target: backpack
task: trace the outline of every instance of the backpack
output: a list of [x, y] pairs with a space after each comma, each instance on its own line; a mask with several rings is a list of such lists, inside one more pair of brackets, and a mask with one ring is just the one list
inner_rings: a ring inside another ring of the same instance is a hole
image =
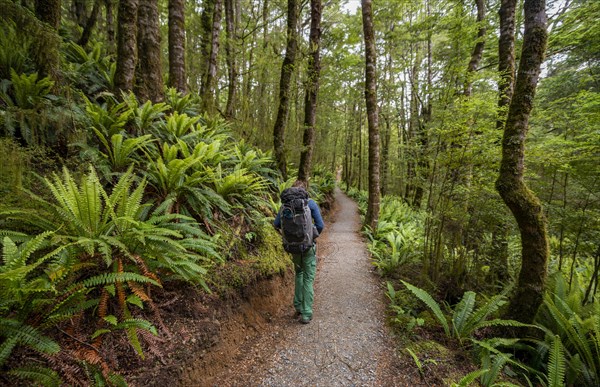
[[296, 187], [291, 187], [283, 191], [280, 197], [282, 202], [280, 213], [281, 226], [283, 237], [283, 244], [285, 251], [294, 254], [300, 254], [305, 252], [311, 248], [314, 244], [314, 237], [319, 235], [318, 234], [312, 220], [311, 210], [308, 205], [308, 192], [302, 188]]

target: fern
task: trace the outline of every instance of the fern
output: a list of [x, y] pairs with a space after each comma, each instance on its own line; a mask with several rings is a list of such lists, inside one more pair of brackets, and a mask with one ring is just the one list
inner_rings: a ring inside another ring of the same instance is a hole
[[475, 371], [471, 372], [463, 377], [458, 383], [452, 383], [451, 386], [454, 387], [467, 387], [474, 383], [476, 379], [483, 375], [489, 371], [488, 369], [480, 369]]
[[564, 383], [565, 374], [566, 370], [564, 352], [563, 347], [560, 338], [557, 336], [555, 336], [553, 342], [552, 348], [550, 352], [548, 363], [548, 387], [562, 387]]
[[121, 283], [131, 281], [141, 283], [148, 283], [160, 287], [161, 285], [155, 280], [139, 274], [130, 272], [112, 272], [110, 273], [106, 273], [86, 279], [80, 283], [75, 284], [74, 287], [81, 285], [86, 288], [102, 286], [117, 283]]
[[431, 295], [424, 290], [419, 288], [404, 281], [401, 281], [404, 285], [408, 289], [417, 297], [427, 305], [432, 311], [442, 326], [447, 336], [451, 336], [450, 330], [446, 318], [441, 310], [439, 304], [435, 301]]
[[13, 349], [18, 345], [22, 345], [27, 346], [39, 352], [50, 354], [56, 353], [60, 351], [60, 346], [53, 340], [43, 335], [35, 328], [29, 325], [23, 324], [22, 322], [12, 319], [0, 317], [0, 335], [5, 337], [5, 341], [0, 345], [0, 365], [4, 364], [10, 355]]
[[473, 312], [476, 296], [475, 292], [469, 291], [465, 292], [461, 300], [455, 308], [454, 311], [452, 320], [454, 333], [458, 338], [464, 337], [465, 331], [469, 333], [467, 329], [469, 325], [469, 320]]
[[57, 387], [62, 386], [63, 382], [59, 375], [53, 370], [49, 368], [40, 366], [28, 366], [9, 370], [7, 373], [9, 375], [22, 380], [27, 380], [37, 385], [41, 385], [49, 387]]

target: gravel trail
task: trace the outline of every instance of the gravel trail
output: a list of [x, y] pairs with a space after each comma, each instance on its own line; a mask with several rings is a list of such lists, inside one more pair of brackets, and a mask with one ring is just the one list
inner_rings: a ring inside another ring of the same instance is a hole
[[293, 386], [367, 386], [412, 385], [416, 384], [394, 366], [396, 357], [384, 323], [385, 307], [382, 292], [369, 260], [365, 244], [359, 235], [360, 223], [357, 204], [336, 188], [335, 197], [337, 210], [332, 221], [326, 224], [326, 230], [319, 240], [317, 246], [318, 269], [315, 285], [315, 300], [313, 321], [305, 326], [292, 319], [293, 309], [290, 296], [290, 305], [284, 316], [273, 320], [272, 328], [266, 335], [244, 350], [245, 359], [239, 359], [238, 364], [212, 385]]

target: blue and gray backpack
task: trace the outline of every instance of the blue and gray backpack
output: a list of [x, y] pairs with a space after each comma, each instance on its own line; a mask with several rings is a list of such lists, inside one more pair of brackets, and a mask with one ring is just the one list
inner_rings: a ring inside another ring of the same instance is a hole
[[305, 252], [311, 248], [314, 244], [314, 239], [318, 234], [312, 220], [311, 210], [308, 205], [309, 195], [305, 189], [297, 187], [292, 187], [284, 190], [280, 196], [282, 204], [280, 211], [281, 226], [283, 237], [283, 244], [285, 251], [294, 254], [300, 254]]

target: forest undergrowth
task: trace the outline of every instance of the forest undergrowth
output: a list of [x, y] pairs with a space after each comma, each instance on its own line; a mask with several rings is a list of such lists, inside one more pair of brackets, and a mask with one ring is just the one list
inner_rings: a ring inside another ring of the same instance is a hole
[[[541, 385], [546, 386], [578, 385], [594, 386], [599, 382], [600, 316], [600, 303], [596, 298], [586, 302], [586, 287], [581, 285], [590, 282], [591, 270], [579, 270], [570, 285], [568, 277], [554, 265], [550, 269], [550, 283], [544, 297], [544, 302], [531, 325], [504, 318], [511, 289], [510, 284], [498, 282], [489, 271], [485, 257], [448, 255], [439, 268], [438, 281], [433, 281], [424, 266], [423, 259], [425, 214], [412, 209], [400, 198], [387, 196], [382, 199], [380, 218], [377, 230], [364, 229], [373, 263], [385, 282], [388, 304], [388, 320], [397, 333], [399, 340], [399, 351], [412, 358], [425, 380], [441, 380], [445, 383], [464, 387], [476, 381], [484, 386]], [[485, 272], [487, 276], [472, 283], [465, 282], [461, 298], [455, 298], [456, 291], [449, 291], [448, 284], [455, 281], [453, 268], [457, 259], [466, 260], [461, 265], [471, 272]], [[443, 380], [440, 373], [446, 363], [451, 363], [460, 358], [479, 367], [457, 381]], [[366, 210], [366, 193], [351, 187], [347, 192], [358, 202], [362, 215]], [[509, 271], [511, 278], [516, 278], [516, 272]]]

